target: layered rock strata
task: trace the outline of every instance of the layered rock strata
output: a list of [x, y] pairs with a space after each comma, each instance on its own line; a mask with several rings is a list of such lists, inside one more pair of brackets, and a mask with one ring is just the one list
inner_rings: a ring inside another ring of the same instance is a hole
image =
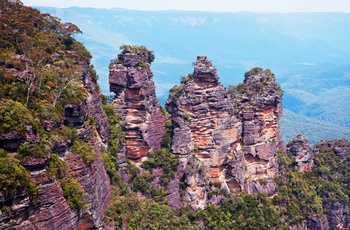
[[[187, 198], [192, 207], [205, 207], [209, 201], [207, 195], [211, 183], [229, 192], [239, 192], [244, 190], [249, 193], [260, 192], [266, 192], [272, 195], [277, 191], [273, 180], [277, 172], [277, 160], [276, 153], [278, 148], [283, 148], [283, 144], [279, 132], [279, 120], [282, 112], [281, 101], [282, 92], [269, 70], [255, 69], [246, 73], [244, 83], [238, 87], [234, 87], [228, 92], [224, 86], [220, 84], [216, 69], [206, 57], [198, 56], [195, 65], [194, 73], [182, 78], [181, 84], [171, 89], [169, 97], [166, 103], [166, 108], [172, 118], [173, 125], [172, 152], [178, 155], [183, 166], [179, 171], [186, 185]], [[204, 179], [209, 178], [209, 182]]]
[[[54, 136], [51, 148], [44, 157], [26, 157], [21, 160], [21, 164], [30, 172], [30, 180], [37, 190], [37, 194], [34, 199], [30, 197], [27, 190], [18, 191], [13, 196], [9, 197], [0, 193], [0, 205], [2, 209], [0, 212], [0, 229], [16, 228], [23, 229], [96, 229], [101, 227], [104, 215], [104, 211], [108, 204], [110, 199], [110, 186], [109, 178], [104, 168], [100, 155], [100, 147], [104, 145], [108, 142], [109, 134], [109, 126], [107, 118], [102, 109], [102, 105], [100, 99], [100, 92], [97, 86], [97, 82], [91, 78], [91, 74], [88, 62], [80, 63], [82, 67], [81, 71], [76, 73], [80, 78], [81, 86], [87, 90], [88, 94], [80, 104], [70, 104], [65, 106], [64, 122], [45, 121], [43, 127], [50, 135]], [[48, 165], [52, 159], [50, 154], [55, 153], [65, 162], [66, 168], [66, 172], [62, 179], [64, 180], [68, 177], [74, 179], [84, 191], [84, 197], [86, 205], [80, 210], [73, 209], [63, 195], [63, 191], [58, 180], [48, 169]], [[91, 146], [91, 153], [93, 160], [89, 163], [85, 163], [83, 158], [72, 150], [72, 141], [68, 138], [60, 134], [64, 123], [75, 128], [80, 140]], [[24, 134], [18, 135], [5, 135], [2, 147], [13, 154], [21, 143], [26, 141], [37, 145], [41, 137], [37, 133], [33, 133], [30, 125], [27, 130]], [[96, 124], [97, 129], [91, 124], [86, 122], [89, 117], [94, 117], [94, 124]]]
[[262, 192], [266, 192], [271, 195], [276, 192], [276, 188], [273, 179], [276, 175], [278, 170], [277, 159], [277, 149], [284, 151], [285, 148], [280, 133], [280, 125], [279, 121], [282, 115], [282, 106], [281, 101], [283, 93], [279, 85], [275, 81], [274, 74], [269, 70], [264, 70], [260, 68], [254, 68], [244, 74], [245, 78], [243, 84], [238, 84], [235, 90], [231, 91], [234, 102], [237, 108], [238, 116], [242, 124], [242, 134], [241, 139], [244, 150], [244, 155], [245, 175], [246, 181], [244, 190], [249, 193]]
[[125, 136], [126, 157], [133, 160], [137, 160], [144, 156], [147, 156], [148, 152], [160, 148], [163, 136], [165, 132], [165, 117], [162, 115], [158, 101], [155, 94], [155, 86], [152, 79], [153, 74], [149, 67], [154, 58], [154, 54], [143, 47], [137, 49], [134, 47], [126, 47], [121, 54], [118, 55], [118, 59], [111, 61], [109, 78], [110, 86], [110, 90], [115, 93], [115, 98], [111, 103], [122, 124], [123, 129]]
[[287, 151], [292, 154], [297, 164], [297, 169], [302, 172], [308, 172], [312, 170], [313, 164], [314, 152], [313, 150], [304, 136], [300, 135], [298, 135], [290, 141], [287, 145]]
[[[169, 97], [166, 103], [166, 109], [171, 114], [173, 125], [172, 152], [178, 155], [183, 163], [186, 174], [185, 182], [187, 185], [187, 193], [192, 205], [202, 207], [206, 206], [206, 189], [204, 177], [198, 173], [198, 168], [204, 169], [205, 176], [209, 177], [210, 181], [220, 183], [226, 187], [230, 186], [232, 190], [237, 188], [236, 177], [234, 184], [227, 180], [226, 165], [228, 161], [237, 157], [241, 151], [240, 138], [242, 130], [241, 124], [234, 114], [234, 109], [231, 99], [224, 86], [220, 84], [218, 75], [215, 68], [207, 58], [203, 56], [198, 56], [193, 75], [183, 77], [182, 84], [171, 89]], [[235, 176], [241, 181], [242, 177], [238, 170]], [[196, 158], [200, 161], [196, 163]]]

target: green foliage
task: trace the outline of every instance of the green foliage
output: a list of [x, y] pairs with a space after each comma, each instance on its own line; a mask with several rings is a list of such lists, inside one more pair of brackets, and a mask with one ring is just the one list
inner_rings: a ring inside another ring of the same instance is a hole
[[141, 167], [145, 169], [151, 169], [159, 167], [163, 168], [164, 172], [160, 179], [163, 185], [166, 185], [173, 176], [179, 162], [178, 158], [173, 154], [172, 155], [168, 149], [161, 148], [154, 152], [149, 154], [147, 160], [143, 162]]
[[314, 186], [307, 181], [306, 175], [296, 170], [287, 172], [286, 176], [282, 182], [282, 177], [277, 180], [279, 187], [279, 191], [278, 196], [275, 197], [274, 201], [278, 204], [285, 204], [285, 214], [291, 224], [300, 224], [304, 219], [314, 217], [312, 216], [316, 215], [323, 218], [323, 213], [322, 202], [321, 198], [318, 196]]
[[194, 76], [193, 74], [189, 74], [186, 76], [181, 76], [181, 84], [185, 84], [190, 81], [193, 80]]
[[86, 199], [84, 196], [84, 191], [82, 187], [80, 185], [77, 180], [71, 178], [67, 178], [65, 179], [59, 180], [61, 187], [63, 191], [63, 195], [67, 202], [70, 207], [74, 209], [79, 210], [86, 207], [87, 206]]
[[53, 107], [52, 104], [45, 100], [43, 100], [38, 103], [37, 104], [34, 109], [35, 111], [35, 116], [38, 118], [42, 121], [52, 121], [57, 122], [61, 120], [62, 119], [62, 115], [60, 113], [57, 109], [58, 108]]
[[203, 211], [197, 211], [195, 218], [204, 221], [206, 229], [272, 229], [270, 228], [279, 229], [287, 229], [279, 215], [278, 208], [271, 204], [271, 199], [265, 194], [248, 195], [244, 193], [240, 195], [232, 195], [224, 201], [221, 205], [217, 206], [208, 205], [207, 209]]
[[89, 69], [90, 69], [91, 78], [96, 82], [97, 82], [99, 78], [95, 69], [94, 70], [94, 65], [91, 64]]
[[48, 165], [47, 170], [50, 174], [55, 175], [57, 179], [62, 179], [66, 176], [67, 168], [68, 167], [66, 162], [62, 161], [58, 156], [57, 154], [51, 154], [50, 159], [50, 161]]
[[110, 126], [110, 131], [109, 148], [109, 152], [112, 156], [117, 157], [119, 150], [122, 146], [122, 144], [125, 140], [125, 136], [122, 131], [122, 127], [120, 126], [120, 122], [113, 109], [112, 105], [108, 104], [103, 104], [103, 109], [107, 115]]
[[161, 144], [162, 148], [168, 149], [170, 151], [172, 140], [171, 135], [173, 127], [172, 126], [172, 121], [169, 119], [167, 119], [165, 125], [167, 130], [165, 134], [163, 135], [162, 142]]
[[[142, 61], [139, 61], [138, 66], [139, 67], [143, 70], [149, 69], [150, 68], [150, 64], [146, 62]], [[145, 85], [144, 84], [143, 89], [147, 89], [147, 85]]]
[[144, 46], [130, 45], [123, 45], [119, 47], [122, 51], [123, 55], [124, 54], [128, 51], [130, 51], [132, 53], [137, 54], [141, 54], [146, 56], [153, 53], [153, 51], [152, 50], [148, 50], [148, 48]]
[[[59, 110], [62, 112], [62, 106], [68, 102], [73, 103], [81, 101], [87, 94], [79, 81], [83, 74], [84, 64], [91, 60], [91, 55], [82, 44], [76, 41], [72, 36], [77, 33], [81, 33], [80, 29], [75, 25], [71, 23], [62, 23], [56, 18], [47, 14], [40, 14], [39, 10], [24, 6], [16, 1], [5, 0], [0, 4], [1, 22], [2, 26], [0, 30], [4, 30], [0, 35], [0, 98], [8, 98], [20, 102], [28, 108], [34, 108], [43, 101], [50, 102], [55, 108], [57, 101], [61, 100]], [[98, 78], [92, 66], [90, 66], [90, 76], [95, 80]]]
[[184, 117], [184, 121], [190, 122], [191, 120], [191, 119], [190, 115], [186, 113], [185, 115], [184, 113], [183, 119]]
[[10, 100], [4, 99], [0, 99], [0, 132], [2, 133], [6, 133], [11, 131], [15, 131], [22, 132], [26, 131], [28, 125], [32, 125], [34, 120], [27, 108], [24, 107], [21, 103]]
[[15, 159], [12, 154], [8, 154], [3, 150], [1, 150], [0, 163], [0, 192], [8, 196], [14, 195], [15, 192], [29, 187], [29, 181], [30, 177], [29, 174], [23, 166], [21, 166], [19, 160]]
[[[178, 164], [178, 159], [169, 152], [169, 150], [162, 148], [153, 153], [150, 153], [147, 160], [143, 162], [140, 169], [135, 165], [132, 162], [128, 161], [129, 173], [129, 185], [133, 192], [140, 192], [148, 198], [156, 201], [160, 203], [165, 204], [168, 202], [166, 198], [167, 193], [166, 186], [171, 178], [173, 177]], [[152, 174], [154, 169], [158, 170], [161, 168], [162, 172], [161, 176], [158, 178]]]
[[77, 141], [74, 141], [72, 146], [71, 147], [72, 152], [77, 154], [82, 158], [84, 163], [86, 164], [90, 164], [94, 162], [95, 158], [95, 152], [92, 146], [80, 140], [75, 140]]
[[31, 201], [34, 202], [35, 202], [38, 196], [38, 189], [36, 185], [32, 182], [29, 182], [28, 185], [28, 195]]
[[125, 228], [130, 229], [189, 229], [187, 230], [196, 229], [201, 229], [201, 228], [191, 223], [190, 219], [185, 215], [178, 215], [175, 210], [166, 205], [162, 204], [149, 200], [139, 199], [136, 194], [132, 194], [131, 196], [125, 197], [118, 196], [113, 198], [110, 204], [107, 208], [106, 213], [107, 219], [113, 220], [116, 228], [121, 229]]
[[29, 157], [37, 157], [39, 158], [47, 156], [51, 151], [51, 144], [44, 136], [40, 139], [39, 144], [35, 143], [27, 142], [23, 143], [18, 149], [18, 154], [19, 152], [18, 158], [22, 158], [21, 159]]
[[172, 88], [170, 89], [169, 93], [169, 97], [170, 101], [174, 103], [179, 100], [180, 96], [184, 94], [185, 92], [184, 84], [182, 84], [178, 85], [180, 86], [176, 85]]
[[125, 139], [125, 136], [122, 131], [122, 127], [120, 126], [120, 122], [113, 109], [112, 105], [107, 103], [107, 99], [104, 95], [102, 99], [103, 105], [103, 109], [107, 116], [109, 121], [110, 126], [109, 139], [109, 144], [108, 153], [101, 151], [102, 158], [106, 171], [110, 178], [112, 185], [117, 185], [120, 191], [118, 194], [126, 195], [128, 193], [127, 186], [121, 179], [119, 172], [118, 174], [117, 159], [118, 153], [121, 148], [123, 143]]

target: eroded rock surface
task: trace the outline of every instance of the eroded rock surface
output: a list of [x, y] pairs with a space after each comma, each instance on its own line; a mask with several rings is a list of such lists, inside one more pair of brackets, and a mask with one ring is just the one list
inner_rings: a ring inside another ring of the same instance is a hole
[[[266, 192], [272, 195], [277, 191], [273, 179], [277, 172], [277, 160], [276, 153], [279, 148], [283, 149], [283, 143], [279, 133], [279, 121], [282, 111], [281, 102], [282, 92], [273, 75], [269, 70], [255, 69], [246, 73], [244, 83], [237, 87], [233, 88], [228, 92], [220, 82], [215, 68], [205, 56], [198, 56], [195, 65], [194, 73], [182, 78], [181, 84], [171, 89], [169, 97], [166, 103], [166, 108], [171, 116], [173, 124], [172, 152], [178, 155], [183, 166], [179, 170], [182, 174], [183, 181], [187, 186], [187, 199], [192, 207], [205, 207], [208, 202], [207, 195], [209, 187], [209, 182], [218, 184], [220, 188], [230, 192], [239, 192], [244, 190], [249, 193]], [[199, 172], [204, 172], [201, 176]]]
[[231, 92], [238, 110], [238, 116], [242, 123], [242, 143], [244, 150], [244, 164], [246, 169], [245, 176], [247, 182], [244, 189], [249, 193], [260, 192], [266, 192], [272, 196], [276, 191], [275, 185], [272, 179], [276, 176], [278, 168], [276, 154], [278, 149], [284, 151], [284, 147], [282, 139], [279, 134], [280, 130], [280, 125], [279, 121], [282, 115], [282, 106], [281, 102], [282, 96], [282, 91], [279, 85], [275, 81], [274, 74], [269, 70], [264, 70], [260, 68], [255, 68], [245, 73], [244, 84], [239, 84], [236, 89]]
[[[110, 181], [100, 157], [100, 147], [109, 141], [109, 125], [100, 100], [100, 92], [97, 87], [97, 82], [91, 78], [88, 62], [84, 62], [80, 72], [75, 73], [80, 77], [81, 84], [89, 93], [80, 104], [69, 104], [65, 106], [65, 116], [61, 122], [45, 121], [43, 126], [49, 135], [56, 136], [52, 140], [51, 148], [42, 153], [43, 157], [35, 156], [22, 157], [20, 163], [30, 172], [30, 180], [38, 194], [32, 198], [27, 189], [18, 191], [13, 196], [6, 196], [0, 193], [0, 205], [2, 209], [0, 213], [0, 229], [7, 229], [11, 228], [22, 229], [95, 229], [101, 227], [104, 215], [104, 211], [110, 201]], [[77, 181], [79, 185], [83, 190], [86, 201], [86, 205], [79, 210], [73, 209], [65, 198], [58, 179], [48, 169], [48, 163], [52, 161], [51, 154], [56, 153], [67, 166], [65, 175], [61, 175], [63, 180], [69, 177]], [[16, 154], [17, 148], [25, 141], [33, 145], [37, 145], [42, 137], [37, 133], [33, 132], [32, 127], [28, 126], [26, 132], [13, 132], [0, 135], [1, 147], [6, 149], [11, 154]], [[86, 164], [83, 158], [72, 150], [72, 140], [62, 134], [63, 122], [75, 128], [80, 140], [91, 147], [92, 162]], [[86, 120], [93, 116], [97, 129]], [[91, 226], [86, 228], [83, 226]]]
[[290, 152], [295, 159], [296, 164], [297, 162], [297, 167], [299, 171], [304, 172], [308, 172], [312, 170], [313, 164], [314, 152], [305, 137], [301, 135], [299, 135], [294, 138], [291, 141], [287, 146], [287, 151]]
[[165, 132], [165, 118], [161, 113], [159, 104], [155, 94], [155, 86], [152, 79], [153, 74], [149, 67], [154, 58], [154, 54], [146, 49], [140, 50], [135, 50], [131, 48], [125, 48], [122, 54], [118, 54], [118, 59], [111, 61], [109, 80], [110, 84], [110, 90], [116, 94], [114, 99], [111, 103], [114, 108], [116, 113], [121, 121], [125, 137], [126, 158], [137, 160], [144, 156], [147, 156], [148, 152], [160, 148], [163, 136]]

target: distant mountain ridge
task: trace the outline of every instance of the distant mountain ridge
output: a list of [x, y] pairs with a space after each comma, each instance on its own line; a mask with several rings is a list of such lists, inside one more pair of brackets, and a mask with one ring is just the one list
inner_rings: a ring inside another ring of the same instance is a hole
[[[100, 83], [102, 92], [109, 94], [107, 77], [109, 59], [119, 52], [118, 47], [124, 44], [134, 44], [145, 45], [155, 51], [156, 59], [152, 67], [159, 100], [163, 105], [171, 87], [177, 83], [180, 76], [188, 74], [193, 66], [187, 65], [198, 55], [206, 55], [215, 62], [224, 85], [237, 84], [241, 76], [248, 70], [257, 66], [271, 69], [276, 75], [277, 81], [281, 84], [285, 94], [283, 101], [284, 108], [292, 111], [296, 114], [318, 120], [332, 128], [329, 132], [335, 135], [325, 135], [326, 139], [337, 137], [350, 131], [349, 109], [350, 75], [348, 54], [350, 50], [348, 39], [350, 35], [350, 14], [344, 13], [302, 13], [284, 14], [252, 13], [245, 12], [237, 13], [215, 13], [188, 11], [142, 11], [119, 9], [100, 9], [75, 7], [63, 9], [38, 7], [43, 12], [47, 12], [64, 20], [76, 23], [85, 34], [75, 36], [78, 40], [82, 41], [93, 55], [93, 62], [100, 76]], [[282, 121], [282, 136], [286, 139], [301, 132], [301, 130], [283, 128], [291, 125], [283, 116]], [[317, 125], [316, 133], [325, 133], [321, 127]], [[311, 142], [317, 142], [319, 138], [307, 136]], [[349, 134], [345, 138], [350, 139]]]

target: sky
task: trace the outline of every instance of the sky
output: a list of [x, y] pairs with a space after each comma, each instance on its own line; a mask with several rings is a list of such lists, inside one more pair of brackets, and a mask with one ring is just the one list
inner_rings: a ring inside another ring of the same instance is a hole
[[235, 12], [239, 11], [262, 12], [279, 12], [283, 13], [288, 12], [345, 12], [350, 13], [350, 0], [22, 0], [23, 4], [29, 6], [44, 6], [64, 8], [73, 6], [101, 8], [119, 8], [143, 10], [167, 10], [171, 9], [182, 10], [211, 11], [218, 12]]

